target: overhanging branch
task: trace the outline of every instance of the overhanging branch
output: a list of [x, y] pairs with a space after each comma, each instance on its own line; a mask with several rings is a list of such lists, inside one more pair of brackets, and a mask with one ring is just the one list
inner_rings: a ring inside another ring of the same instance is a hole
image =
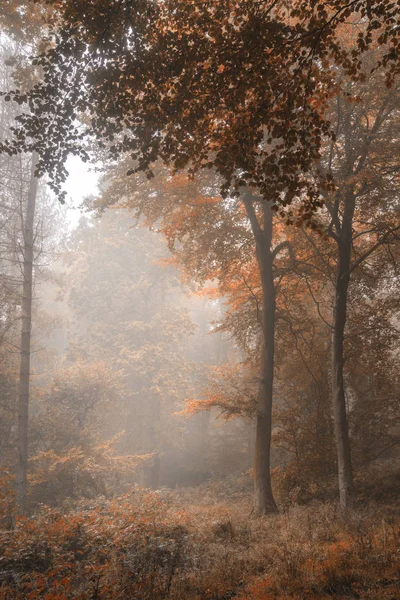
[[400, 229], [400, 225], [387, 231], [373, 246], [356, 260], [350, 268], [349, 271], [342, 276], [346, 275], [346, 276], [353, 272], [356, 268], [370, 256], [375, 250], [381, 246], [388, 240], [389, 236]]

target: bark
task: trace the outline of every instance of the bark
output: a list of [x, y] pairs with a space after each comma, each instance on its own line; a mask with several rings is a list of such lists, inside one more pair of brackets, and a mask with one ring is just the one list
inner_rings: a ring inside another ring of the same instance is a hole
[[351, 248], [352, 240], [352, 225], [355, 206], [355, 200], [352, 188], [346, 191], [345, 203], [340, 234], [337, 239], [339, 254], [333, 312], [332, 368], [332, 395], [338, 466], [338, 478], [341, 507], [346, 508], [350, 506], [354, 497], [354, 492], [349, 435], [344, 386], [344, 335], [347, 316], [347, 302], [350, 277]]
[[149, 405], [151, 406], [150, 423], [150, 428], [148, 434], [148, 441], [149, 447], [154, 454], [154, 456], [147, 467], [145, 476], [146, 486], [152, 489], [159, 489], [160, 485], [161, 469], [160, 433], [161, 415], [161, 400], [155, 396], [153, 402]]
[[32, 160], [30, 182], [27, 201], [24, 227], [23, 270], [22, 311], [22, 322], [20, 352], [20, 371], [18, 397], [18, 425], [16, 487], [18, 509], [21, 514], [25, 514], [26, 508], [28, 455], [28, 431], [29, 409], [30, 383], [31, 335], [32, 309], [33, 276], [34, 240], [34, 228], [35, 209], [38, 184], [38, 180], [35, 176], [35, 170], [38, 157], [33, 153]]
[[[343, 133], [345, 158], [343, 177], [345, 182], [343, 189], [344, 196], [343, 213], [339, 212], [342, 196], [340, 192], [332, 203], [327, 199], [326, 204], [331, 216], [331, 223], [327, 232], [335, 239], [338, 249], [338, 262], [334, 295], [332, 355], [332, 393], [335, 433], [337, 448], [340, 503], [345, 508], [352, 504], [355, 494], [353, 480], [344, 384], [344, 356], [343, 351], [345, 326], [347, 317], [347, 301], [351, 272], [355, 269], [396, 231], [397, 226], [388, 231], [366, 252], [351, 265], [354, 214], [356, 205], [355, 184], [349, 182], [367, 168], [372, 145], [381, 127], [395, 108], [394, 96], [391, 90], [383, 100], [376, 116], [374, 123], [367, 136], [363, 136], [360, 146], [354, 133], [356, 123], [352, 121], [353, 110], [342, 110], [340, 98], [337, 99], [337, 134]], [[333, 158], [333, 145], [331, 155]]]
[[269, 205], [264, 204], [264, 210], [263, 229], [259, 225], [250, 194], [245, 194], [244, 203], [249, 217], [256, 242], [257, 259], [260, 272], [262, 291], [262, 299], [261, 316], [263, 339], [261, 354], [260, 375], [260, 385], [258, 395], [258, 407], [256, 425], [256, 432], [254, 466], [254, 484], [255, 510], [261, 515], [276, 511], [277, 509], [273, 495], [271, 483], [270, 466], [272, 422], [274, 363], [275, 309], [275, 290], [273, 274], [273, 256], [271, 247], [272, 239], [272, 211]]

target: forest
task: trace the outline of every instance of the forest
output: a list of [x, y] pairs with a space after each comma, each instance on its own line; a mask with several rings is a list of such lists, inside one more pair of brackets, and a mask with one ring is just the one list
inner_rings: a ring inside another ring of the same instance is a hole
[[400, 4], [389, 0], [0, 0], [0, 600], [279, 600], [290, 599], [397, 600], [400, 596], [400, 275], [400, 51]]

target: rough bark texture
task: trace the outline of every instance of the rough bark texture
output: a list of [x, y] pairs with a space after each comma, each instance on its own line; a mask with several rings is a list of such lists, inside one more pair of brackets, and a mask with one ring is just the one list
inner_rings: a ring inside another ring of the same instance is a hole
[[264, 203], [264, 219], [263, 228], [259, 225], [250, 196], [246, 195], [243, 200], [249, 217], [256, 242], [256, 248], [262, 288], [262, 304], [261, 317], [263, 336], [260, 371], [260, 386], [258, 396], [258, 409], [256, 431], [254, 467], [254, 485], [255, 509], [258, 514], [265, 514], [276, 511], [276, 507], [271, 486], [270, 463], [272, 420], [274, 361], [275, 307], [275, 290], [273, 274], [273, 259], [271, 246], [272, 238], [272, 212], [270, 206]]
[[24, 227], [23, 272], [22, 307], [22, 322], [20, 352], [20, 371], [18, 397], [18, 425], [16, 487], [18, 509], [22, 515], [26, 509], [28, 454], [28, 430], [29, 408], [30, 380], [31, 336], [32, 306], [33, 278], [34, 238], [34, 221], [38, 182], [35, 173], [37, 157], [34, 153], [32, 160], [30, 183], [27, 201]]
[[344, 334], [347, 315], [347, 301], [350, 278], [351, 247], [352, 239], [352, 225], [355, 206], [355, 200], [352, 189], [348, 189], [346, 193], [341, 231], [337, 241], [339, 253], [333, 312], [332, 368], [332, 396], [338, 464], [338, 477], [340, 500], [342, 507], [346, 508], [350, 506], [354, 497], [354, 492], [347, 416], [343, 373], [344, 367]]

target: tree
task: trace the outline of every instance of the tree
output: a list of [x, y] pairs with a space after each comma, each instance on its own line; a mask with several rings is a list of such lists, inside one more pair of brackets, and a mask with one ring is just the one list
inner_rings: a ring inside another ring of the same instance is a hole
[[[66, 274], [65, 278], [66, 296], [70, 313], [70, 323], [67, 334], [68, 347], [66, 353], [67, 360], [72, 363], [80, 359], [90, 362], [106, 361], [120, 380], [123, 392], [108, 416], [102, 418], [103, 440], [124, 431], [118, 443], [121, 452], [129, 454], [147, 454], [150, 458], [142, 466], [142, 483], [156, 489], [168, 481], [168, 464], [174, 455], [180, 458], [185, 452], [186, 427], [183, 421], [173, 414], [181, 410], [184, 398], [191, 395], [201, 377], [206, 377], [206, 368], [202, 364], [204, 357], [204, 338], [197, 334], [196, 325], [192, 318], [193, 303], [187, 296], [188, 290], [179, 282], [179, 272], [171, 265], [161, 264], [167, 253], [165, 241], [157, 234], [135, 225], [129, 212], [120, 208], [108, 211], [99, 218], [93, 217], [82, 221], [70, 240], [70, 254], [65, 257]], [[197, 431], [192, 431], [192, 437], [197, 438]], [[200, 311], [204, 317], [204, 308], [200, 305]]]
[[[6, 329], [13, 327], [17, 310], [20, 306], [21, 316], [21, 328], [19, 348], [20, 352], [20, 369], [18, 387], [18, 408], [16, 485], [18, 506], [23, 513], [25, 509], [28, 457], [28, 419], [30, 376], [32, 307], [36, 232], [35, 233], [36, 203], [38, 188], [38, 181], [35, 175], [38, 155], [34, 152], [31, 157], [4, 157], [2, 167], [4, 182], [2, 205], [4, 216], [2, 227], [5, 238], [2, 246], [5, 262], [8, 267], [3, 274], [7, 282], [8, 290], [13, 290], [14, 304], [14, 313], [5, 314], [6, 320]], [[2, 48], [2, 57], [6, 64], [2, 75], [5, 82], [10, 76], [10, 71], [6, 65], [16, 51], [15, 45], [6, 39]], [[7, 125], [11, 123], [16, 115], [15, 107], [3, 101], [2, 121], [2, 136]]]
[[[16, 161], [7, 156], [3, 155], [0, 160], [0, 170], [2, 182], [2, 193], [0, 203], [0, 351], [1, 355], [0, 364], [0, 393], [1, 403], [0, 407], [1, 451], [1, 466], [14, 472], [15, 460], [15, 412], [17, 356], [18, 340], [17, 322], [18, 308], [20, 301], [19, 285], [21, 280], [16, 259], [16, 238], [15, 233], [20, 231], [20, 222], [18, 218], [18, 201], [13, 179], [20, 173]], [[9, 71], [2, 62], [8, 55], [10, 49], [7, 44], [1, 45], [1, 61], [0, 70], [2, 86], [10, 86]], [[1, 107], [0, 130], [2, 140], [12, 119], [6, 104], [2, 101]]]
[[[338, 64], [355, 79], [359, 76], [360, 56], [376, 40], [385, 47], [380, 63], [391, 85], [398, 63], [396, 50], [398, 6], [390, 2], [354, 0], [345, 5], [337, 0], [327, 6], [325, 2], [262, 2], [224, 0], [214, 4], [187, 0], [156, 3], [150, 1], [90, 0], [83, 11], [80, 2], [51, 0], [45, 4], [52, 6], [59, 20], [48, 30], [53, 40], [33, 62], [43, 69], [43, 79], [29, 94], [30, 111], [19, 118], [14, 139], [2, 145], [2, 150], [12, 152], [33, 147], [40, 153], [39, 172], [45, 168], [51, 172], [55, 190], [65, 177], [64, 160], [69, 151], [87, 158], [87, 149], [81, 142], [88, 137], [107, 145], [108, 151], [115, 158], [126, 152], [132, 157], [132, 169], [145, 170], [151, 177], [151, 164], [159, 157], [178, 170], [189, 165], [193, 173], [204, 167], [213, 167], [222, 175], [224, 191], [250, 185], [267, 201], [287, 205], [296, 193], [307, 190], [308, 201], [303, 197], [306, 217], [320, 197], [303, 176], [317, 160], [323, 136], [329, 133], [329, 126], [320, 110], [336, 81]], [[350, 50], [338, 34], [343, 28], [352, 31], [351, 17], [360, 19], [355, 46]], [[28, 96], [17, 89], [5, 97], [23, 102]], [[76, 120], [77, 111], [87, 115], [80, 129]]]
[[[124, 165], [115, 169], [101, 201], [106, 205], [118, 202], [146, 218], [148, 224], [156, 226], [166, 234], [170, 245], [186, 270], [189, 277], [201, 284], [214, 279], [218, 280], [220, 294], [229, 293], [232, 302], [237, 302], [236, 294], [245, 291], [246, 298], [251, 291], [250, 301], [258, 300], [249, 284], [261, 287], [256, 328], [259, 392], [256, 419], [256, 445], [254, 463], [255, 506], [261, 514], [275, 510], [276, 506], [272, 492], [270, 474], [270, 455], [272, 419], [275, 331], [275, 282], [274, 261], [285, 259], [289, 246], [288, 242], [275, 243], [272, 238], [273, 212], [272, 207], [246, 189], [239, 201], [232, 199], [226, 199], [212, 194], [219, 184], [211, 174], [199, 185], [185, 177], [171, 178], [165, 171], [160, 173], [153, 186], [139, 179], [131, 180], [124, 179]], [[249, 264], [257, 281], [248, 282]], [[254, 260], [254, 248], [256, 256], [256, 264]]]
[[348, 84], [347, 99], [339, 96], [336, 103], [336, 140], [331, 145], [326, 167], [334, 177], [337, 184], [335, 195], [325, 198], [330, 220], [328, 232], [337, 245], [337, 264], [332, 323], [333, 327], [332, 352], [332, 396], [335, 419], [335, 433], [337, 442], [340, 498], [342, 506], [346, 507], [351, 503], [354, 491], [346, 410], [344, 372], [344, 341], [349, 289], [351, 274], [358, 268], [382, 245], [393, 242], [400, 227], [396, 214], [398, 210], [396, 175], [397, 170], [395, 152], [398, 142], [393, 126], [397, 115], [396, 90], [388, 90], [384, 87], [381, 75], [377, 74], [362, 84]]
[[[7, 447], [6, 462], [8, 469], [16, 472], [17, 501], [21, 512], [25, 511], [27, 486], [29, 415], [31, 363], [34, 340], [32, 333], [33, 312], [36, 308], [33, 301], [34, 286], [40, 273], [42, 279], [46, 269], [45, 264], [51, 253], [50, 238], [54, 237], [54, 211], [50, 207], [51, 203], [35, 175], [38, 156], [34, 153], [14, 156], [2, 155], [0, 167], [2, 178], [1, 218], [0, 223], [1, 238], [0, 279], [3, 285], [2, 290], [1, 315], [2, 325], [1, 338], [8, 346], [8, 351], [15, 354], [15, 361], [5, 360], [7, 378], [14, 378], [12, 389], [17, 385], [12, 403], [8, 400], [9, 392], [5, 390], [4, 397], [5, 401], [3, 417], [9, 429], [4, 435], [8, 439], [7, 446], [12, 446], [15, 456], [12, 460]], [[10, 66], [22, 60], [23, 50], [18, 43], [12, 41], [5, 33], [2, 39], [1, 56], [2, 62], [1, 71], [2, 85], [9, 85], [12, 74]], [[1, 98], [1, 138], [21, 109]], [[19, 353], [19, 377], [10, 371], [10, 364], [15, 362]], [[32, 73], [24, 78], [20, 71], [18, 76], [25, 87], [29, 87]]]
[[113, 411], [120, 410], [123, 405], [124, 388], [120, 381], [120, 374], [103, 361], [87, 362], [77, 359], [72, 364], [62, 361], [49, 380], [41, 386], [35, 385], [32, 396], [34, 411], [30, 420], [29, 443], [30, 448], [28, 504], [32, 509], [38, 502], [54, 505], [66, 499], [91, 498], [101, 495], [108, 496], [115, 494], [117, 489], [121, 489], [121, 481], [130, 481], [134, 470], [147, 457], [125, 453], [119, 456], [116, 448], [123, 432], [111, 432], [104, 427], [107, 420], [111, 420]]
[[24, 221], [23, 240], [23, 252], [22, 256], [23, 268], [21, 344], [19, 388], [18, 397], [18, 456], [16, 476], [17, 500], [20, 512], [25, 513], [27, 488], [28, 453], [28, 430], [29, 408], [30, 382], [31, 340], [32, 307], [34, 268], [34, 252], [35, 236], [34, 229], [36, 198], [37, 197], [38, 181], [35, 175], [37, 158], [33, 153], [29, 187], [26, 205], [26, 212]]

